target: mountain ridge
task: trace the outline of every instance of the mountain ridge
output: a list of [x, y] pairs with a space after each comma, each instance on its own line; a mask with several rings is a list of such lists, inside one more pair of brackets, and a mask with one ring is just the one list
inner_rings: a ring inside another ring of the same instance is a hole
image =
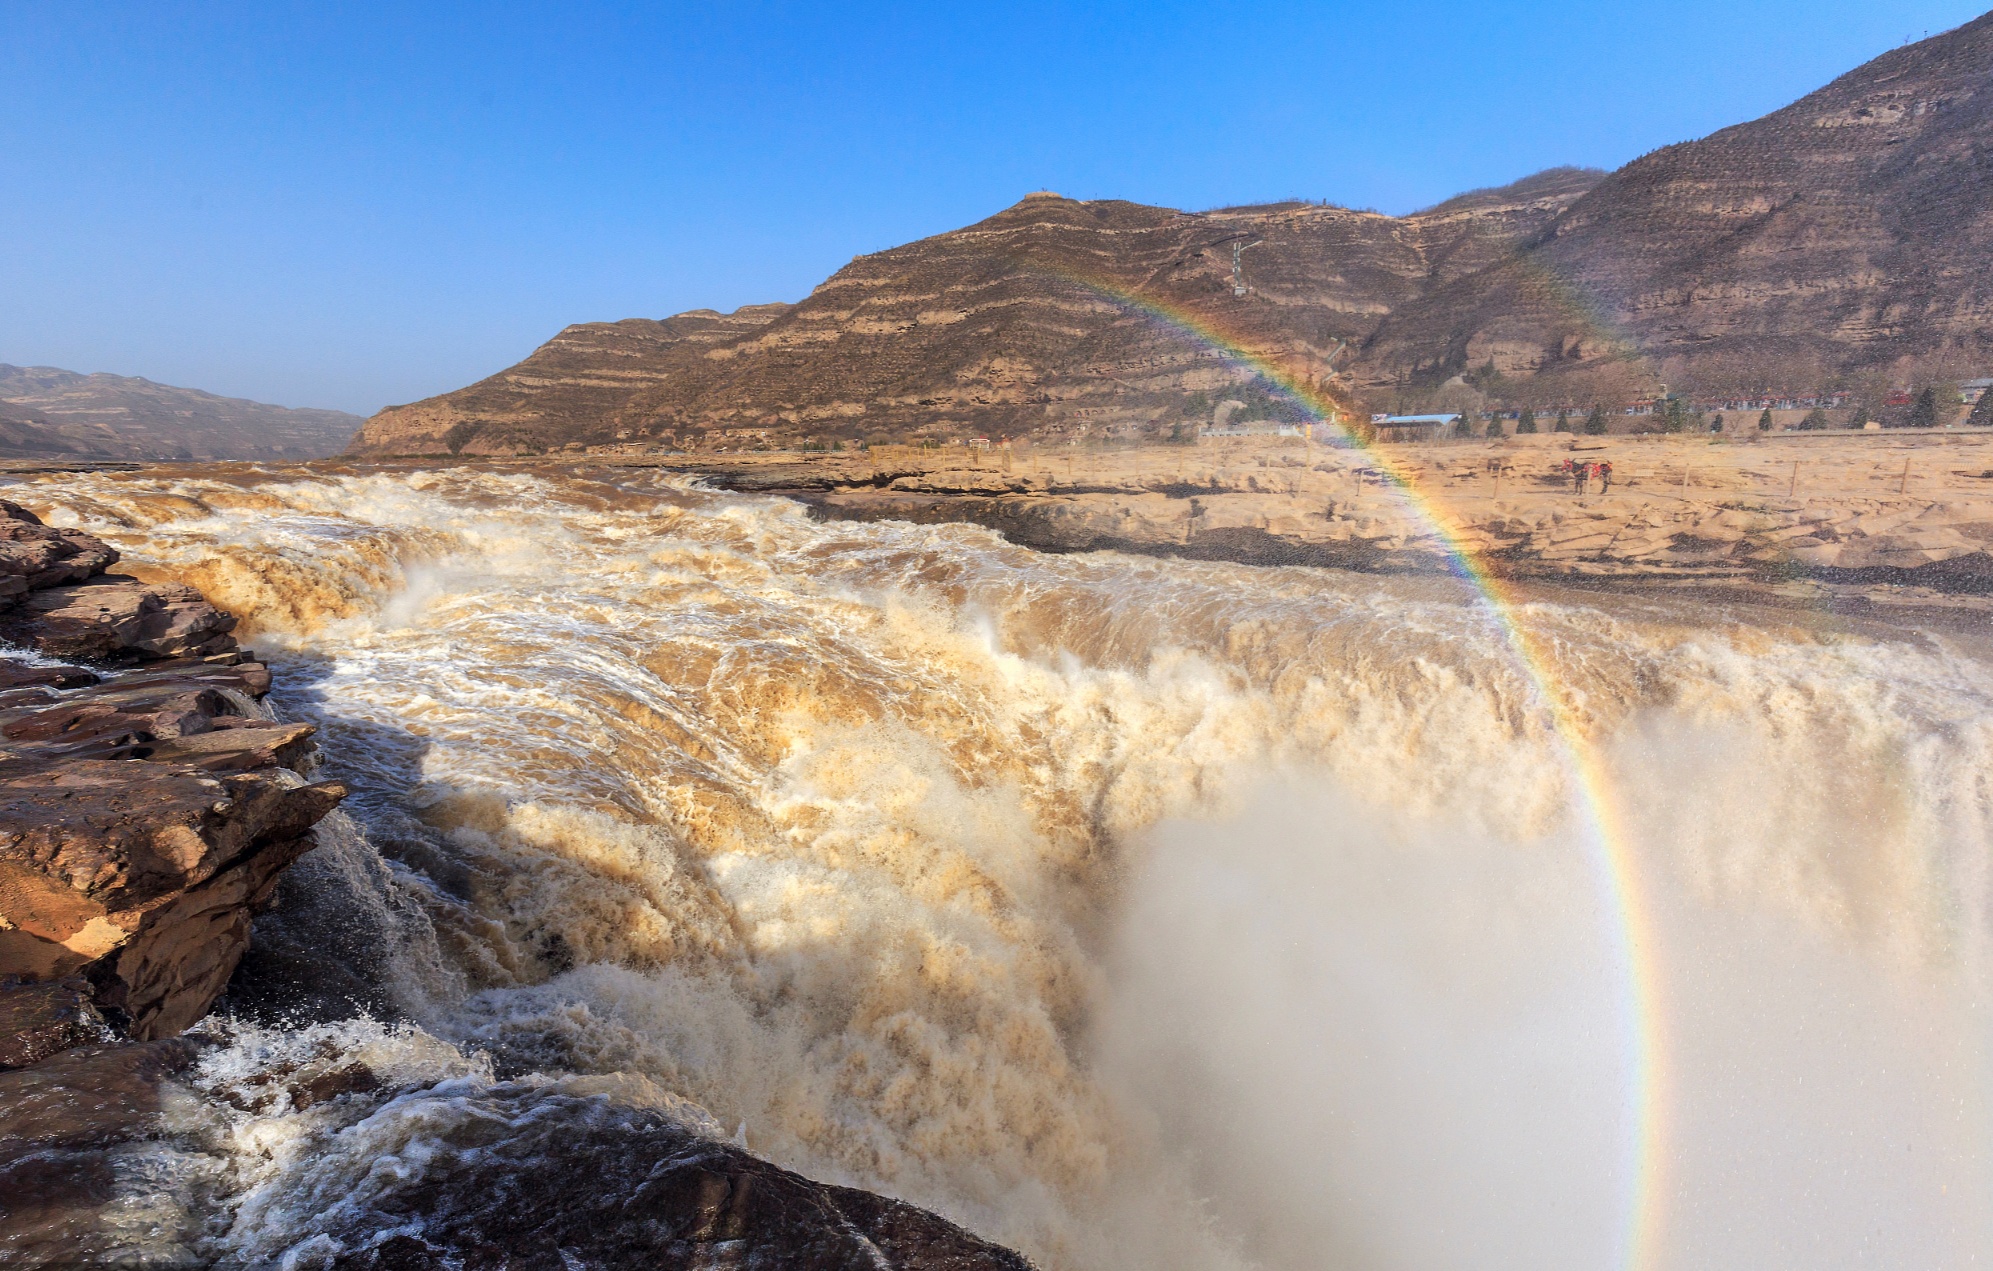
[[80, 373], [47, 366], [26, 367], [0, 363], [0, 457], [111, 460], [201, 459], [206, 460], [293, 460], [326, 457], [340, 452], [364, 422], [360, 417], [333, 410], [283, 407], [104, 372]]
[[1639, 156], [1598, 183], [1510, 260], [1451, 294], [1423, 296], [1383, 321], [1363, 353], [1368, 386], [1421, 381], [1489, 367], [1503, 377], [1548, 375], [1547, 395], [1576, 399], [1629, 386], [1628, 371], [1650, 390], [1665, 381], [1707, 391], [1849, 379], [1873, 396], [1882, 380], [1904, 382], [1971, 373], [1993, 356], [1984, 332], [1993, 313], [1993, 178], [1984, 157], [1993, 151], [1993, 13], [1918, 43], [1890, 50], [1774, 112]]
[[854, 259], [794, 305], [570, 326], [517, 365], [468, 387], [377, 414], [353, 444], [354, 453], [508, 453], [574, 444], [738, 441], [765, 432], [847, 437], [966, 428], [996, 433], [1117, 434], [1188, 421], [1182, 404], [1201, 392], [1266, 397], [1252, 373], [1185, 337], [1183, 326], [1209, 326], [1316, 382], [1386, 314], [1423, 288], [1477, 270], [1544, 225], [1587, 183], [1582, 169], [1563, 169], [1553, 180], [1480, 192], [1473, 203], [1405, 217], [1328, 206], [1286, 203], [1194, 213], [1115, 200], [1078, 201], [1040, 190], [972, 225]]
[[1260, 367], [1357, 415], [1370, 409], [1616, 404], [1659, 393], [1842, 388], [1878, 407], [1890, 390], [1986, 374], [1993, 360], [1993, 13], [1916, 44], [1888, 51], [1775, 112], [1645, 154], [1611, 173], [1556, 168], [1403, 216], [1292, 202], [1192, 213], [1114, 200], [1073, 201], [1041, 190], [973, 225], [854, 259], [797, 303], [699, 319], [702, 331], [642, 345], [625, 323], [572, 326], [516, 366], [463, 389], [378, 413], [354, 440], [353, 453], [509, 453], [606, 444], [724, 448], [778, 441], [1030, 433], [1045, 438], [1178, 435], [1228, 409], [1235, 418], [1277, 420], [1299, 412]]

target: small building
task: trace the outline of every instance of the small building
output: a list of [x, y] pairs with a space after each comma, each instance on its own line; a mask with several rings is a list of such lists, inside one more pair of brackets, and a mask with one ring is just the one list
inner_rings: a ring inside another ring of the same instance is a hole
[[1989, 388], [1993, 388], [1993, 378], [1976, 378], [1964, 382], [1960, 387], [1960, 401], [1966, 404], [1976, 404]]
[[1417, 440], [1437, 435], [1452, 424], [1458, 416], [1451, 414], [1421, 414], [1417, 415], [1385, 415], [1372, 417], [1373, 428], [1381, 435], [1392, 441]]

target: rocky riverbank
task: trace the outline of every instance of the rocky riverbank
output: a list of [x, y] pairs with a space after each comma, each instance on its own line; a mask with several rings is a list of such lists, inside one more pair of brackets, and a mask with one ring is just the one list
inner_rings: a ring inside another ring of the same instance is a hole
[[[1993, 579], [1993, 436], [1896, 433], [1733, 439], [1567, 435], [1343, 450], [1281, 438], [1223, 440], [1199, 446], [1119, 450], [1043, 449], [1009, 456], [960, 448], [868, 454], [635, 460], [698, 473], [728, 489], [788, 494], [828, 518], [981, 523], [1024, 545], [1057, 551], [1104, 549], [1265, 564], [1307, 564], [1382, 571], [1447, 569], [1456, 543], [1492, 573], [1521, 578], [1610, 580], [1815, 577], [1832, 580], [1909, 582], [1953, 590], [1982, 590]], [[1611, 463], [1612, 484], [1579, 490], [1565, 463]]]
[[45, 526], [25, 508], [0, 501], [0, 638], [21, 652], [0, 658], [0, 1190], [0, 1252], [25, 1264], [71, 1263], [103, 1251], [92, 1237], [115, 1205], [118, 1148], [159, 1134], [169, 1076], [191, 1065], [198, 1047], [176, 1037], [208, 1012], [248, 948], [252, 916], [269, 903], [282, 872], [313, 845], [312, 827], [344, 797], [343, 786], [297, 777], [311, 753], [311, 726], [277, 723], [258, 704], [271, 685], [269, 670], [236, 644], [232, 619], [189, 588], [107, 573], [118, 553], [88, 534]]
[[[284, 871], [315, 845], [314, 828], [347, 793], [339, 783], [306, 779], [315, 762], [312, 726], [278, 721], [261, 704], [272, 674], [233, 638], [234, 619], [187, 586], [108, 574], [119, 554], [89, 534], [44, 525], [28, 510], [0, 501], [0, 637], [16, 651], [0, 658], [0, 1262], [62, 1267], [159, 1255], [174, 1265], [201, 1264], [202, 1232], [219, 1216], [213, 1201], [163, 1193], [160, 1176], [221, 1159], [230, 1120], [306, 1114], [357, 1127], [407, 1101], [447, 1097], [379, 1070], [337, 1046], [263, 1064], [246, 1082], [218, 1083], [202, 1067], [233, 1026], [204, 1020], [245, 957], [255, 915], [271, 904]], [[795, 1176], [659, 1111], [528, 1083], [499, 1083], [478, 1096], [516, 1124], [504, 1139], [433, 1143], [424, 1164], [346, 1201], [338, 1238], [321, 1237], [314, 1266], [381, 1269], [620, 1266], [639, 1250], [656, 1266], [1024, 1270], [1024, 1259], [900, 1202]]]

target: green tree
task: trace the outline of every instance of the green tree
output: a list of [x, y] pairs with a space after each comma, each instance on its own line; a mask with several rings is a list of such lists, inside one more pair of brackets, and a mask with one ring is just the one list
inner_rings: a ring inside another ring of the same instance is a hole
[[1859, 405], [1850, 421], [1849, 427], [1859, 430], [1865, 428], [1872, 418], [1870, 411], [1866, 404]]
[[1472, 438], [1472, 425], [1468, 415], [1464, 412], [1457, 416], [1453, 424], [1453, 435], [1457, 438]]
[[1916, 398], [1905, 425], [1912, 428], [1932, 428], [1938, 425], [1938, 403], [1935, 388], [1926, 387]]
[[1672, 396], [1667, 399], [1662, 427], [1664, 432], [1673, 434], [1682, 432], [1686, 425], [1686, 418], [1681, 398]]
[[1712, 434], [1721, 434], [1724, 430], [1724, 417], [1720, 412], [1714, 415], [1710, 423], [1709, 430]]
[[1491, 415], [1485, 430], [1485, 438], [1492, 440], [1499, 440], [1504, 438], [1503, 418], [1501, 411], [1496, 411]]
[[1759, 418], [1757, 427], [1760, 432], [1768, 432], [1772, 430], [1773, 424], [1772, 411], [1767, 406], [1762, 412]]
[[1993, 389], [1985, 390], [1975, 403], [1966, 421], [1969, 426], [1984, 427], [1993, 426]]
[[1526, 408], [1520, 412], [1515, 433], [1517, 435], [1534, 435], [1538, 432], [1534, 410]]
[[1560, 410], [1554, 429], [1555, 433], [1569, 433], [1573, 431], [1568, 410]]
[[1816, 407], [1806, 416], [1798, 426], [1799, 430], [1813, 431], [1826, 429], [1831, 427], [1831, 422], [1824, 409]]
[[1605, 435], [1608, 430], [1608, 424], [1607, 413], [1602, 404], [1596, 404], [1587, 418], [1582, 431], [1587, 435]]

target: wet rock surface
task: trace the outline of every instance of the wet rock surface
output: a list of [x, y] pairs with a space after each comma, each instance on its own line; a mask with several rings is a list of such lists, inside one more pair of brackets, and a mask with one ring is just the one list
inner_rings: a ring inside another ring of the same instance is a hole
[[158, 1138], [166, 1131], [161, 1122], [171, 1100], [191, 1098], [172, 1079], [193, 1064], [198, 1047], [190, 1041], [175, 1039], [134, 1044], [86, 1046], [65, 1050], [29, 1068], [0, 1073], [0, 1223], [0, 1262], [18, 1266], [67, 1267], [116, 1261], [123, 1244], [115, 1219], [122, 1173], [130, 1169], [133, 1147]]
[[[287, 770], [307, 761], [312, 729], [263, 718], [256, 701], [271, 687], [268, 671], [235, 645], [232, 619], [189, 588], [103, 574], [118, 553], [86, 533], [44, 526], [31, 512], [0, 500], [0, 638], [29, 652], [0, 660], [0, 1069], [0, 1219], [0, 1253], [36, 1263], [87, 1262], [103, 1252], [103, 1208], [115, 1198], [120, 1145], [155, 1135], [166, 1077], [192, 1061], [194, 1047], [172, 1038], [206, 1014], [248, 946], [251, 916], [268, 900], [282, 871], [313, 844], [311, 829], [345, 793], [336, 783], [307, 784]], [[37, 660], [36, 655], [93, 662], [91, 667]]]
[[694, 1132], [654, 1112], [598, 1099], [543, 1094], [524, 1087], [498, 1087], [484, 1096], [493, 1114], [512, 1122], [513, 1132], [493, 1143], [484, 1123], [466, 1120], [428, 1144], [421, 1163], [390, 1178], [378, 1172], [356, 1179], [326, 1233], [344, 1247], [327, 1265], [349, 1271], [597, 1267], [738, 1268], [742, 1271], [1025, 1271], [1027, 1260], [912, 1205], [856, 1190], [817, 1183]]
[[0, 500], [0, 599], [17, 599], [31, 590], [82, 581], [101, 572], [118, 559], [118, 553], [100, 540], [76, 530], [48, 527], [35, 514], [11, 502]]
[[223, 654], [235, 648], [233, 617], [212, 606], [191, 587], [168, 583], [147, 584], [130, 577], [107, 575], [87, 581], [30, 593], [19, 601], [15, 610], [0, 617], [0, 638], [51, 657], [135, 663], [146, 659]]
[[76, 977], [52, 982], [0, 984], [0, 1070], [28, 1067], [62, 1051], [79, 1046], [111, 1040], [111, 1034], [94, 1003], [92, 987], [87, 980]]

